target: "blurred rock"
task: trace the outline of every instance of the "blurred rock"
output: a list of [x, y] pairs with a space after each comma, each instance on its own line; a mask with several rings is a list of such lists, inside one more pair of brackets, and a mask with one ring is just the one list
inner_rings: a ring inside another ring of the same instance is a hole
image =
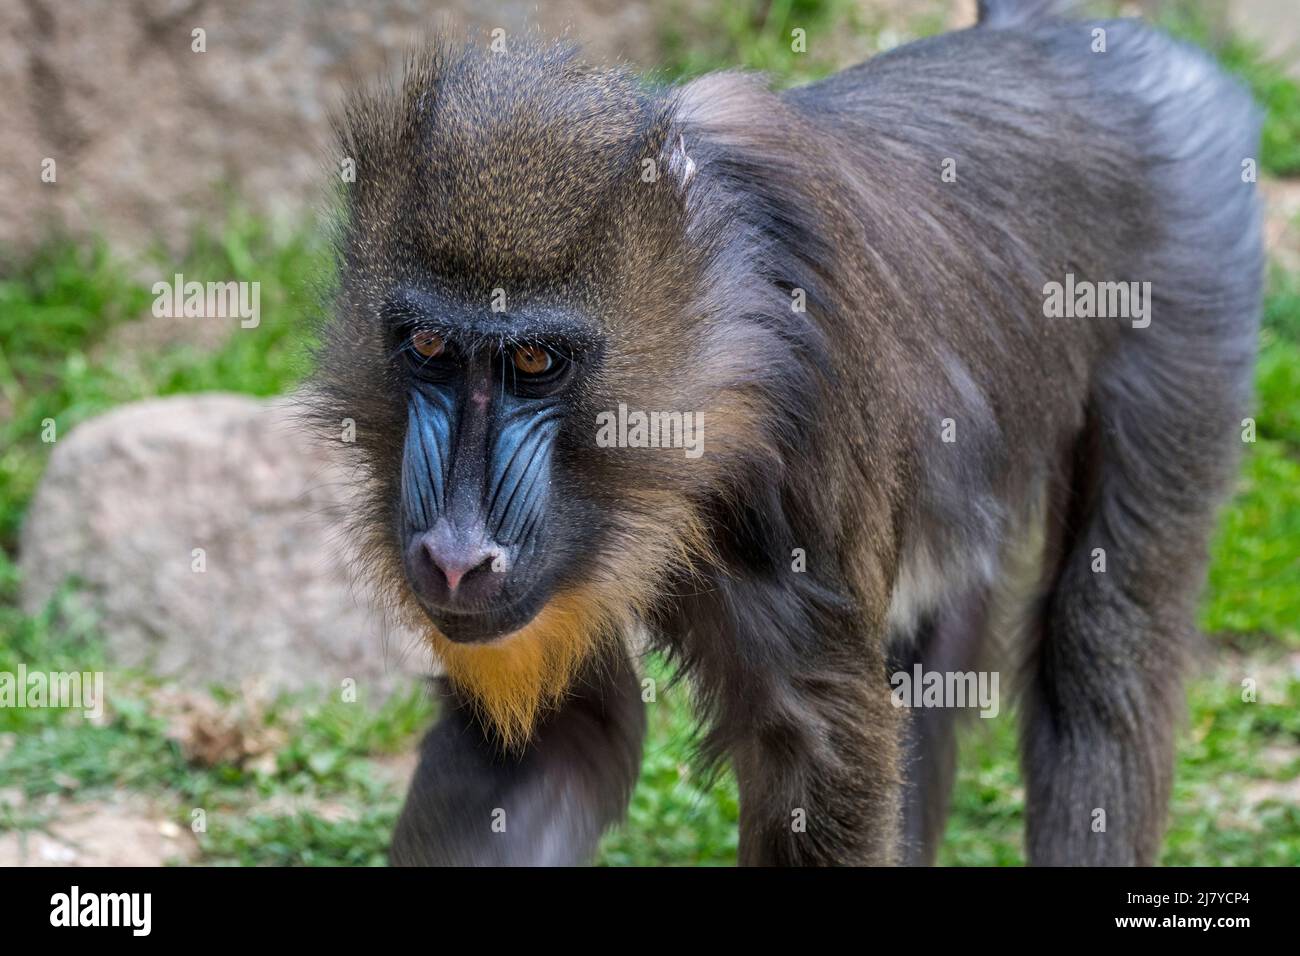
[[[53, 232], [104, 233], [120, 248], [141, 247], [158, 238], [178, 253], [197, 226], [224, 214], [232, 196], [241, 197], [267, 216], [296, 223], [320, 201], [340, 158], [333, 154], [327, 116], [354, 82], [395, 74], [406, 51], [436, 29], [457, 36], [503, 28], [509, 37], [535, 29], [547, 36], [570, 35], [596, 63], [623, 60], [643, 69], [659, 65], [661, 31], [725, 30], [713, 21], [725, 2], [665, 4], [644, 0], [413, 0], [80, 0], [15, 0], [0, 7], [0, 90], [0, 244], [21, 251]], [[1296, 0], [1196, 0], [1224, 30], [1230, 25], [1300, 72], [1300, 19], [1292, 15]], [[964, 26], [973, 21], [975, 0], [856, 0], [856, 18], [869, 27]], [[835, 61], [847, 66], [871, 52], [860, 36], [847, 31], [817, 40], [843, 46]], [[1126, 12], [1156, 12], [1176, 0], [1144, 0], [1124, 5]], [[42, 163], [53, 159], [56, 182], [42, 182]], [[205, 53], [193, 50], [195, 29], [204, 30]]]
[[[52, 0], [15, 0], [0, 7], [0, 90], [0, 243], [27, 248], [55, 228], [78, 234], [99, 230], [120, 245], [142, 246], [158, 235], [175, 251], [200, 221], [223, 214], [233, 192], [267, 215], [296, 221], [324, 196], [322, 188], [339, 160], [331, 154], [328, 115], [351, 83], [395, 72], [408, 48], [437, 28], [458, 36], [499, 27], [516, 36], [532, 26], [553, 37], [566, 30], [598, 61], [619, 58], [650, 66], [656, 58], [657, 21], [650, 0], [556, 0], [543, 4], [513, 0], [277, 0], [157, 0], [56, 2]], [[56, 182], [42, 182], [42, 161], [54, 159]], [[194, 29], [205, 30], [206, 53], [192, 51]]]
[[[379, 695], [404, 681], [403, 674], [429, 672], [433, 665], [416, 635], [403, 631], [385, 632], [382, 615], [363, 600], [364, 590], [352, 587], [337, 527], [345, 487], [317, 442], [300, 425], [286, 399], [267, 402], [232, 395], [208, 394], [147, 401], [124, 406], [80, 426], [59, 439], [25, 521], [20, 548], [24, 605], [34, 612], [69, 578], [79, 581], [116, 662], [147, 668], [191, 686], [259, 680], [267, 690], [339, 685], [346, 678], [355, 678], [361, 696]], [[203, 572], [195, 571], [194, 549], [202, 549]]]

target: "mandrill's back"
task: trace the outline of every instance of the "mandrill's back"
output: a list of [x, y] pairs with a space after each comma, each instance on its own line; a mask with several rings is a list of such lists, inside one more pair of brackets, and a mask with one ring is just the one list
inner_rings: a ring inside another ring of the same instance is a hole
[[[1044, 285], [1073, 274], [1076, 280], [1149, 281], [1165, 321], [1152, 335], [1208, 336], [1230, 347], [1217, 356], [1244, 375], [1251, 355], [1263, 257], [1253, 170], [1258, 154], [1259, 114], [1247, 91], [1202, 52], [1136, 20], [1080, 21], [1034, 18], [1034, 4], [982, 4], [985, 24], [901, 47], [827, 79], [786, 93], [784, 98], [829, 134], [815, 149], [839, 151], [839, 162], [882, 200], [872, 213], [898, 217], [912, 248], [896, 242], [883, 255], [910, 286], [910, 258], [927, 272], [930, 257], [967, 266], [973, 280], [962, 304], [968, 319], [984, 302], [1005, 304], [999, 286], [1018, 286], [1029, 301], [1042, 305]], [[1072, 329], [1075, 334], [1107, 340], [1123, 333], [1124, 324]], [[1233, 313], [1211, 323], [1199, 319], [1194, 306]], [[888, 209], [888, 192], [907, 196], [907, 208]], [[1004, 323], [1007, 316], [996, 310], [987, 320]]]
[[[922, 392], [894, 383], [903, 396], [915, 394], [913, 434], [925, 434], [928, 421], [951, 416], [944, 409], [991, 408], [998, 432], [971, 436], [986, 446], [981, 472], [946, 475], [942, 456], [926, 462], [927, 484], [994, 485], [1054, 469], [1039, 436], [1068, 441], [1084, 427], [1087, 408], [1121, 420], [1128, 405], [1164, 409], [1148, 439], [1155, 440], [1205, 388], [1222, 413], [1214, 422], [1184, 426], [1209, 461], [1199, 480], [1220, 489], [1235, 457], [1220, 441], [1246, 410], [1265, 259], [1252, 169], [1258, 154], [1258, 113], [1247, 92], [1201, 52], [1133, 19], [1089, 22], [1029, 18], [1030, 22], [980, 26], [907, 45], [781, 98], [819, 132], [806, 145], [849, 184], [840, 201], [853, 206], [865, 239], [854, 249], [867, 285], [891, 290], [890, 302], [846, 311], [834, 333], [870, 358], [886, 340], [903, 352], [912, 375], [921, 367], [937, 386]], [[863, 394], [845, 402], [845, 415], [871, 400]], [[931, 486], [921, 497], [948, 501], [950, 494]], [[914, 454], [931, 459], [923, 440]]]

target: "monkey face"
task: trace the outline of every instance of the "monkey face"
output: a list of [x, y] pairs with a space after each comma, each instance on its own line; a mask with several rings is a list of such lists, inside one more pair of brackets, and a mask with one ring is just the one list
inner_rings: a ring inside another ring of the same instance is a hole
[[557, 436], [570, 409], [583, 364], [574, 356], [592, 352], [585, 330], [574, 322], [534, 316], [502, 318], [452, 306], [427, 292], [404, 289], [389, 297], [385, 311], [393, 342], [393, 353], [406, 404], [406, 427], [401, 457], [397, 536], [403, 569], [413, 597], [444, 636], [457, 643], [489, 642], [527, 626], [550, 598], [570, 563], [565, 557], [582, 550], [582, 502], [579, 498], [554, 494]]
[[[774, 273], [762, 224], [748, 221], [732, 174], [710, 175], [709, 141], [678, 120], [679, 101], [655, 94], [626, 74], [586, 69], [566, 54], [524, 49], [509, 57], [441, 46], [410, 69], [402, 88], [358, 95], [341, 128], [343, 153], [356, 159], [357, 179], [346, 186], [336, 244], [339, 284], [317, 356], [315, 419], [334, 436], [341, 420], [357, 425], [348, 447], [361, 493], [349, 514], [362, 566], [404, 622], [420, 626], [457, 687], [472, 696], [506, 740], [524, 739], [542, 705], [559, 700], [596, 645], [653, 621], [660, 604], [717, 551], [708, 516], [773, 493], [790, 430], [775, 410], [813, 407], [802, 393], [814, 379], [806, 363], [824, 364], [815, 335], [766, 277]], [[656, 439], [643, 440], [637, 428], [657, 421]]]

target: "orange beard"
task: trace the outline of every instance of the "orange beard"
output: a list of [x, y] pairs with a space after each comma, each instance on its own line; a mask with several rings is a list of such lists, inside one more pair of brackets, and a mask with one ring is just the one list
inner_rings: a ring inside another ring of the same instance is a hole
[[609, 615], [592, 594], [576, 591], [556, 595], [526, 627], [492, 644], [456, 644], [434, 630], [429, 637], [452, 682], [465, 691], [507, 748], [517, 748], [527, 741], [541, 712], [561, 702], [583, 664], [610, 629]]
[[635, 631], [639, 619], [655, 597], [655, 585], [661, 570], [672, 564], [690, 569], [696, 556], [709, 552], [695, 509], [669, 496], [647, 498], [643, 515], [626, 517], [623, 532], [627, 544], [602, 560], [600, 573], [579, 587], [557, 593], [528, 626], [491, 644], [457, 644], [431, 628], [428, 636], [452, 683], [472, 701], [487, 726], [494, 728], [501, 743], [510, 750], [526, 745], [540, 716], [563, 701], [580, 670], [604, 641], [621, 639]]

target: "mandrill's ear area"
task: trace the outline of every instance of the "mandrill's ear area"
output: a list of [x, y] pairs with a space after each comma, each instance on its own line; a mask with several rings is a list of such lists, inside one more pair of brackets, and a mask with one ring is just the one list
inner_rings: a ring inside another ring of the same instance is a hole
[[[647, 294], [628, 325], [639, 341], [617, 338], [617, 353], [630, 357], [644, 374], [619, 385], [644, 407], [699, 410], [705, 421], [705, 454], [679, 480], [698, 479], [709, 509], [760, 500], [770, 516], [758, 524], [784, 522], [787, 465], [807, 457], [822, 436], [825, 406], [840, 374], [828, 320], [844, 309], [848, 296], [830, 265], [836, 261], [835, 244], [854, 231], [837, 207], [832, 184], [839, 172], [821, 144], [824, 138], [755, 76], [725, 72], [704, 77], [666, 95], [663, 123], [657, 130], [658, 166], [680, 224], [671, 234], [690, 262], [680, 268], [669, 267], [677, 250], [663, 249], [656, 265], [660, 275], [689, 275], [686, 295]], [[643, 397], [643, 386], [662, 386], [657, 398]], [[655, 314], [657, 304], [673, 310], [671, 315]]]

